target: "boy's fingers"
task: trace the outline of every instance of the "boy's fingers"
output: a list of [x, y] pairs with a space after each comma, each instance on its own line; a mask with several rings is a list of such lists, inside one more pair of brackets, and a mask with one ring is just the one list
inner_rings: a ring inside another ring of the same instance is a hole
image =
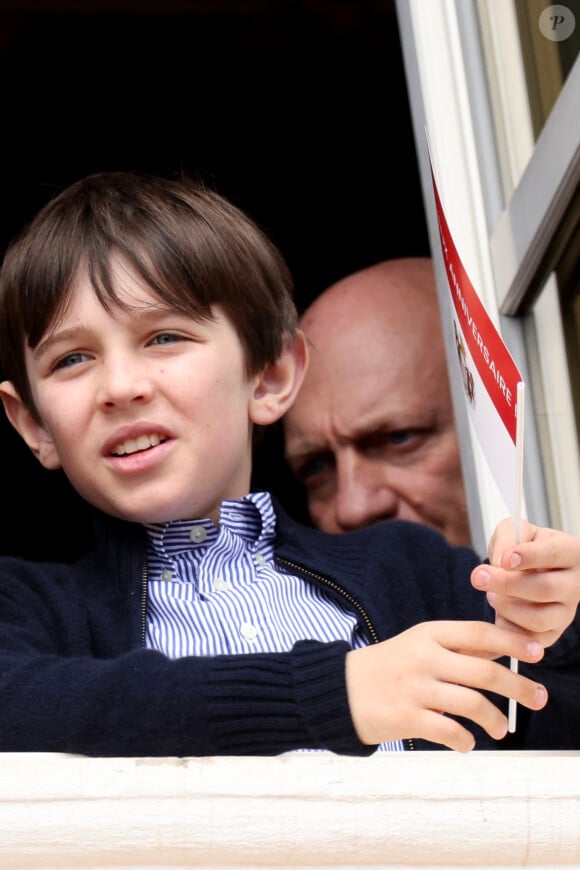
[[[501, 521], [496, 527], [489, 542], [488, 553], [489, 560], [492, 565], [500, 565], [503, 553], [509, 548], [513, 548], [516, 540], [516, 536], [514, 524], [512, 520], [508, 518]], [[522, 540], [530, 540], [528, 528], [522, 537]]]
[[[508, 727], [507, 716], [476, 687], [472, 688], [467, 685], [457, 684], [447, 686], [441, 691], [439, 700], [441, 708], [448, 714], [459, 716], [477, 724], [495, 739], [501, 739], [506, 735]], [[546, 704], [548, 696], [544, 687], [530, 682], [529, 686], [519, 685], [510, 687], [510, 691], [499, 693], [507, 697], [513, 697], [520, 704], [534, 710], [540, 709]], [[509, 669], [503, 668], [510, 675]]]
[[475, 739], [469, 730], [458, 722], [438, 711], [432, 710], [421, 710], [416, 717], [416, 728], [415, 737], [425, 739], [442, 745], [459, 752], [468, 752], [475, 748]]
[[545, 531], [533, 541], [516, 545], [507, 546], [501, 554], [500, 563], [505, 570], [540, 571], [547, 571], [573, 568], [580, 563], [580, 540], [570, 535], [549, 532]]
[[531, 603], [551, 603], [558, 601], [558, 590], [554, 580], [544, 575], [531, 573], [527, 574], [520, 572], [508, 571], [490, 566], [479, 566], [473, 570], [471, 577], [472, 586], [480, 591], [524, 600]]
[[[489, 732], [489, 721], [495, 721], [495, 729], [505, 717], [480, 691], [485, 691], [500, 695], [506, 698], [512, 698], [522, 705], [534, 710], [540, 709], [546, 704], [548, 696], [544, 686], [512, 671], [507, 665], [486, 659], [456, 655], [452, 663], [446, 662], [446, 680], [442, 680], [439, 685], [443, 687], [441, 699], [435, 700], [435, 705], [448, 712], [464, 715], [486, 728]], [[450, 704], [449, 686], [463, 688], [461, 707], [453, 708]], [[492, 736], [502, 736], [493, 732]], [[486, 720], [481, 719], [485, 714]]]
[[531, 663], [539, 661], [543, 655], [544, 651], [543, 647], [530, 637], [490, 623], [471, 621], [446, 622], [433, 623], [436, 639], [442, 646], [455, 651], [484, 658], [496, 658], [504, 656], [509, 656]]
[[512, 520], [504, 520], [499, 524], [494, 533], [489, 548], [489, 558], [491, 565], [501, 567], [506, 570], [547, 571], [562, 569], [577, 568], [580, 564], [580, 539], [557, 530], [539, 527], [522, 520], [521, 527], [520, 542], [516, 545], [514, 527]]
[[[489, 560], [492, 565], [507, 567], [504, 561], [505, 554], [509, 551], [513, 551], [516, 545], [516, 531], [514, 523], [510, 518], [506, 518], [499, 523], [493, 533], [489, 545], [488, 552]], [[535, 541], [539, 533], [543, 533], [547, 531], [552, 534], [553, 530], [541, 529], [525, 520], [522, 520], [519, 527], [519, 546]]]
[[[500, 624], [500, 618], [507, 625], [512, 625], [515, 630], [523, 631], [542, 643], [543, 647], [549, 646], [556, 641], [562, 631], [553, 627], [568, 624], [572, 618], [572, 614], [563, 604], [553, 603], [539, 605], [526, 603], [512, 598], [504, 598], [501, 603], [501, 617], [497, 617], [496, 624]], [[497, 599], [492, 603], [492, 607], [497, 603]]]

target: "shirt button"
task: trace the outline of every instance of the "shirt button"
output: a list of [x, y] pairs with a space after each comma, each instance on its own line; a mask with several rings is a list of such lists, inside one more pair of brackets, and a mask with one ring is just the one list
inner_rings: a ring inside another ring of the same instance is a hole
[[255, 560], [258, 565], [262, 566], [266, 564], [266, 560], [264, 556], [260, 553], [256, 555]]
[[173, 580], [173, 576], [172, 571], [168, 569], [165, 569], [161, 571], [160, 579], [165, 582], [170, 582]]
[[218, 592], [227, 590], [230, 588], [230, 584], [222, 578], [217, 578], [213, 579], [212, 585], [214, 590]]
[[252, 641], [256, 638], [258, 633], [258, 629], [252, 624], [248, 622], [245, 622], [241, 624], [240, 632], [243, 638], [248, 641]]
[[201, 543], [206, 539], [207, 535], [207, 531], [204, 526], [196, 526], [191, 529], [190, 536], [190, 540], [195, 543]]

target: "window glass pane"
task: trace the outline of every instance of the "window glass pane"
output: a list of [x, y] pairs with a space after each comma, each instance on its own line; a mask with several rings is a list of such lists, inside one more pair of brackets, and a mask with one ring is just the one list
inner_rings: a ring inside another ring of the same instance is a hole
[[533, 154], [535, 145], [549, 119], [565, 85], [575, 78], [580, 60], [580, 0], [566, 0], [566, 4], [551, 4], [546, 0], [476, 0], [481, 41], [488, 82], [490, 104], [495, 131], [498, 166], [506, 205], [518, 185]]
[[515, 7], [534, 135], [537, 139], [556, 101], [564, 83], [578, 55], [580, 46], [580, 0], [568, 0], [561, 4], [552, 4], [543, 0], [515, 0]]
[[580, 536], [580, 281], [578, 277], [578, 245], [580, 241], [580, 222], [577, 221], [560, 251], [555, 267], [536, 298], [528, 299], [524, 307], [529, 311], [523, 319], [536, 424], [541, 453], [550, 524]]
[[577, 224], [572, 239], [558, 265], [556, 273], [562, 318], [563, 331], [570, 381], [578, 441], [580, 442], [580, 281], [578, 270], [578, 264], [580, 257], [580, 229]]

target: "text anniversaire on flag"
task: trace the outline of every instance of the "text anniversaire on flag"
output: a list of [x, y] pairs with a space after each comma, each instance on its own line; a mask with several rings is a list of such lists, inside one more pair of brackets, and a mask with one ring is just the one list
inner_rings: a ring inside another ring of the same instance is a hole
[[[456, 310], [459, 305], [463, 314], [462, 321], [462, 329], [470, 348], [471, 354], [475, 357], [473, 352], [475, 347], [479, 351], [489, 369], [490, 373], [495, 380], [508, 406], [512, 407], [513, 401], [512, 390], [505, 380], [501, 370], [496, 363], [479, 330], [474, 317], [470, 312], [469, 306], [463, 294], [455, 273], [453, 263], [447, 260], [447, 252], [445, 251], [449, 281], [456, 300]], [[470, 335], [474, 338], [470, 342]]]
[[459, 256], [449, 229], [435, 182], [433, 177], [433, 182], [442, 248], [453, 303], [466, 341], [480, 376], [514, 444], [516, 440], [516, 418], [517, 408], [515, 400], [518, 383], [522, 381], [522, 377], [516, 365], [472, 285]]

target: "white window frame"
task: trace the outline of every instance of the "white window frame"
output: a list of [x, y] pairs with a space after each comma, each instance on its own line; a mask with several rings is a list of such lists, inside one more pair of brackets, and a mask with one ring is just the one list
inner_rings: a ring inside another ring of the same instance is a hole
[[[555, 525], [580, 535], [580, 462], [566, 365], [563, 354], [548, 353], [541, 337], [529, 359], [530, 319], [519, 315], [516, 291], [528, 285], [541, 238], [545, 247], [565, 207], [568, 186], [578, 169], [580, 82], [576, 63], [536, 146], [532, 140], [521, 58], [513, 46], [519, 44], [512, 0], [397, 0], [397, 10], [431, 244], [436, 265], [449, 362], [455, 358], [448, 311], [449, 292], [442, 262], [425, 133], [427, 127], [437, 182], [449, 226], [467, 273], [530, 387], [526, 397], [525, 503], [524, 512], [541, 525]], [[491, 531], [506, 509], [467, 418], [463, 389], [456, 366], [449, 365], [462, 453], [474, 547], [483, 553]], [[553, 161], [547, 178], [537, 191], [537, 174], [546, 163], [545, 153], [559, 137], [566, 140], [559, 161]], [[536, 336], [555, 309], [546, 303], [541, 317], [533, 316]], [[484, 63], [484, 52], [495, 51], [495, 75], [490, 78]], [[552, 317], [550, 331], [561, 351], [564, 346], [563, 337]], [[529, 214], [523, 230], [518, 226], [523, 208]], [[500, 58], [509, 57], [512, 66], [507, 74]], [[560, 125], [563, 115], [567, 118], [564, 136]], [[560, 389], [551, 389], [556, 379]]]

